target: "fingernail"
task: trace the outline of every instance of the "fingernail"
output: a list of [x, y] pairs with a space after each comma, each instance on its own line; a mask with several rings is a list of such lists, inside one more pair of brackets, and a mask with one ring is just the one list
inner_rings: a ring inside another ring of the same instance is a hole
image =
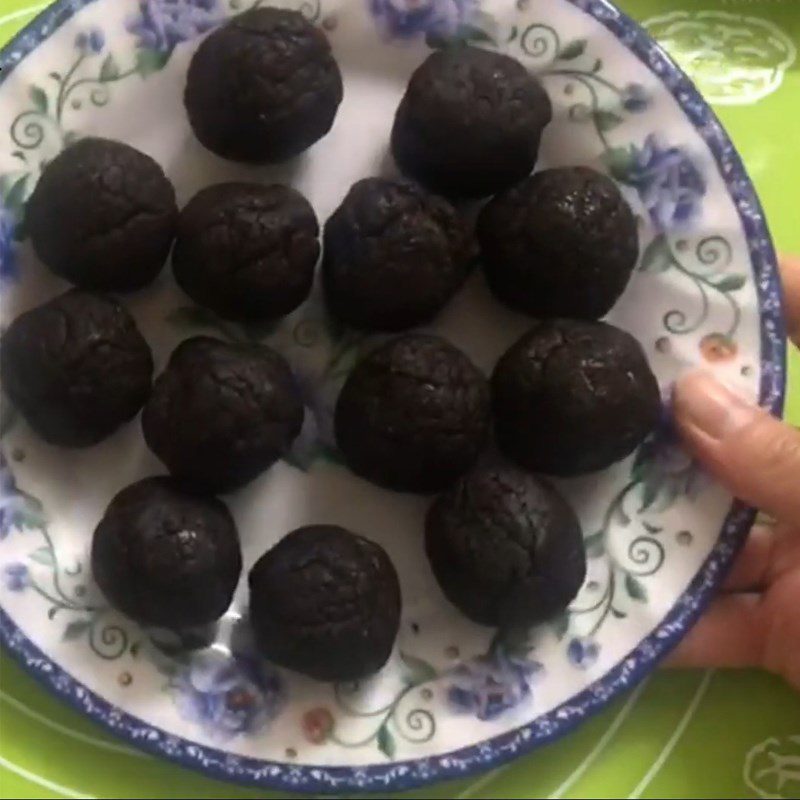
[[682, 423], [691, 425], [713, 439], [720, 440], [753, 422], [761, 413], [759, 408], [749, 403], [743, 398], [704, 372], [695, 372], [681, 379], [677, 382], [674, 392], [674, 405], [676, 415]]

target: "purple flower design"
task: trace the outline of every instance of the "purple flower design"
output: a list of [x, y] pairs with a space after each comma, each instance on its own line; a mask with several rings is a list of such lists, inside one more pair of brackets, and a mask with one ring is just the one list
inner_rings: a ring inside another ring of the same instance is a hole
[[29, 571], [27, 566], [18, 562], [6, 565], [3, 569], [2, 574], [2, 580], [5, 587], [9, 590], [15, 592], [21, 592], [25, 590], [29, 584]]
[[469, 25], [479, 9], [479, 0], [367, 0], [369, 10], [376, 22], [383, 36], [388, 39], [410, 39], [422, 34], [427, 34], [446, 39], [456, 36], [463, 27]]
[[492, 720], [526, 700], [531, 695], [531, 685], [538, 674], [542, 672], [543, 666], [538, 662], [507, 654], [502, 647], [497, 647], [490, 653], [462, 663], [452, 671], [452, 682], [448, 690], [448, 701], [455, 710], [472, 714], [481, 720]]
[[90, 30], [81, 32], [76, 36], [75, 43], [76, 48], [85, 54], [99, 54], [103, 49], [105, 45], [105, 37], [101, 30], [93, 28]]
[[139, 0], [139, 14], [129, 19], [126, 26], [129, 32], [138, 37], [140, 47], [160, 53], [171, 53], [175, 46], [182, 42], [191, 40], [208, 31], [221, 21], [222, 16], [218, 9], [218, 0]]
[[280, 676], [273, 670], [250, 655], [240, 654], [227, 655], [214, 651], [205, 651], [193, 657], [190, 663], [173, 678], [170, 684], [178, 711], [183, 718], [200, 725], [207, 736], [220, 743], [241, 734], [253, 734], [263, 729], [266, 724], [277, 717], [282, 709], [285, 698]]
[[651, 98], [645, 87], [637, 83], [631, 83], [624, 88], [622, 94], [622, 105], [629, 113], [639, 113], [647, 110], [650, 104]]
[[691, 158], [681, 148], [662, 145], [652, 133], [646, 140], [642, 148], [631, 147], [630, 159], [621, 180], [635, 187], [654, 224], [661, 230], [667, 230], [690, 222], [700, 212], [701, 202], [707, 191], [706, 182]]
[[587, 637], [575, 637], [569, 643], [567, 649], [567, 656], [569, 661], [578, 668], [583, 670], [587, 670], [593, 666], [598, 660], [600, 652], [600, 647], [596, 641]]
[[14, 218], [10, 210], [3, 206], [0, 200], [0, 281], [15, 280], [18, 275], [14, 241], [14, 229], [15, 227]]

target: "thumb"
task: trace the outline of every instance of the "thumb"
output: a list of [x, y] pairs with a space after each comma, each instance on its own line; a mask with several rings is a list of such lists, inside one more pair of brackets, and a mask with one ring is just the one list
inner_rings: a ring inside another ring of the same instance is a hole
[[740, 499], [783, 521], [800, 522], [800, 432], [772, 417], [764, 410], [749, 403], [705, 373], [693, 373], [678, 381], [674, 393], [674, 407], [676, 424], [686, 443], [705, 467], [713, 473]]

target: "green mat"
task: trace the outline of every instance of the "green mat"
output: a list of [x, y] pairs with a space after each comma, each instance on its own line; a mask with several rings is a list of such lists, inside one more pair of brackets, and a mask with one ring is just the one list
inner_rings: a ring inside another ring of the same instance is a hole
[[[708, 672], [659, 673], [629, 696], [561, 742], [481, 778], [446, 784], [404, 797], [654, 797], [740, 798], [745, 797], [800, 798], [800, 697], [766, 674]], [[798, 132], [800, 128], [800, 63], [771, 62], [768, 24], [778, 27], [776, 34], [800, 45], [800, 6], [793, 0], [619, 0], [625, 10], [648, 25], [695, 78], [702, 90], [718, 103], [717, 110], [741, 152], [763, 200], [778, 249], [800, 253]], [[264, 797], [265, 793], [229, 787], [131, 750], [50, 697], [7, 658], [0, 655], [0, 798], [99, 797], [105, 798]], [[0, 0], [0, 41], [5, 41], [45, 6], [28, 0]], [[793, 355], [794, 390], [790, 393], [789, 418], [800, 424], [800, 359]]]

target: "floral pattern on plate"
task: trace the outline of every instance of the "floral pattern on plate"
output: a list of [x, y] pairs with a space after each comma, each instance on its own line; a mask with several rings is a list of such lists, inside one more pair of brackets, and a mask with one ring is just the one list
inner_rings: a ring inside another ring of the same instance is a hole
[[[289, 356], [310, 414], [292, 453], [259, 484], [231, 501], [248, 528], [244, 542], [250, 562], [293, 517], [283, 499], [316, 491], [310, 513], [336, 514], [379, 539], [402, 564], [406, 608], [398, 650], [383, 673], [360, 686], [323, 686], [274, 668], [232, 640], [226, 618], [212, 632], [185, 632], [177, 649], [106, 608], [87, 575], [86, 534], [111, 492], [79, 482], [87, 508], [81, 511], [59, 484], [38, 477], [53, 473], [52, 457], [4, 407], [0, 495], [0, 629], [7, 644], [61, 693], [137, 743], [215, 775], [304, 791], [402, 788], [436, 778], [464, 775], [548, 740], [640, 678], [695, 618], [730, 559], [749, 518], [705, 479], [678, 446], [668, 417], [630, 460], [590, 482], [597, 485], [595, 501], [581, 508], [591, 572], [572, 608], [548, 626], [496, 636], [461, 619], [443, 600], [417, 557], [410, 570], [398, 520], [419, 524], [417, 499], [389, 497], [344, 476], [331, 432], [336, 393], [357, 360], [376, 340], [335, 326], [313, 302], [279, 325], [242, 327], [220, 320], [174, 293], [159, 307], [146, 292], [131, 301], [165, 355], [179, 339], [196, 332], [269, 343]], [[583, 159], [614, 174], [640, 214], [643, 252], [633, 284], [635, 311], [621, 303], [622, 321], [637, 330], [667, 390], [677, 370], [697, 363], [738, 376], [768, 405], [777, 405], [782, 378], [780, 329], [774, 261], [760, 210], [728, 142], [693, 90], [641, 34], [601, 0], [518, 0], [515, 10], [503, 14], [491, 0], [281, 0], [324, 26], [338, 55], [357, 43], [366, 62], [378, 53], [384, 91], [390, 69], [398, 68], [396, 101], [414, 61], [433, 49], [468, 42], [509, 51], [540, 75], [556, 105], [558, 133], [582, 146]], [[136, 111], [157, 134], [136, 134], [180, 175], [183, 191], [195, 190], [195, 168], [181, 161], [188, 151], [213, 176], [221, 169], [149, 112], [162, 93], [175, 92], [176, 73], [200, 35], [251, 0], [138, 0], [124, 7], [109, 0], [71, 0], [69, 14], [44, 20], [39, 66], [3, 73], [0, 102], [9, 126], [0, 149], [0, 261], [4, 303], [35, 296], [36, 271], [24, 240], [24, 204], [44, 163], [87, 130], [126, 137]], [[348, 152], [370, 148], [362, 123], [379, 93], [354, 116], [345, 102], [335, 129], [318, 147], [337, 147], [337, 129], [346, 130]], [[336, 149], [326, 162], [331, 178], [303, 185], [321, 209], [332, 211], [347, 180]], [[457, 331], [490, 368], [480, 315], [470, 303], [487, 301], [477, 280], [464, 292], [468, 323]], [[86, 464], [113, 463], [101, 476], [130, 467], [117, 448], [139, 439], [124, 430], [115, 441], [74, 457], [77, 477]], [[12, 67], [37, 43], [24, 36], [4, 62]], [[161, 698], [157, 725], [133, 697]], [[298, 179], [318, 168], [314, 149], [308, 154]], [[145, 83], [148, 107], [126, 105]], [[674, 96], [688, 116], [664, 111]], [[659, 312], [635, 315], [641, 303]], [[581, 500], [587, 489], [568, 487]], [[383, 148], [371, 168], [382, 168]]]

